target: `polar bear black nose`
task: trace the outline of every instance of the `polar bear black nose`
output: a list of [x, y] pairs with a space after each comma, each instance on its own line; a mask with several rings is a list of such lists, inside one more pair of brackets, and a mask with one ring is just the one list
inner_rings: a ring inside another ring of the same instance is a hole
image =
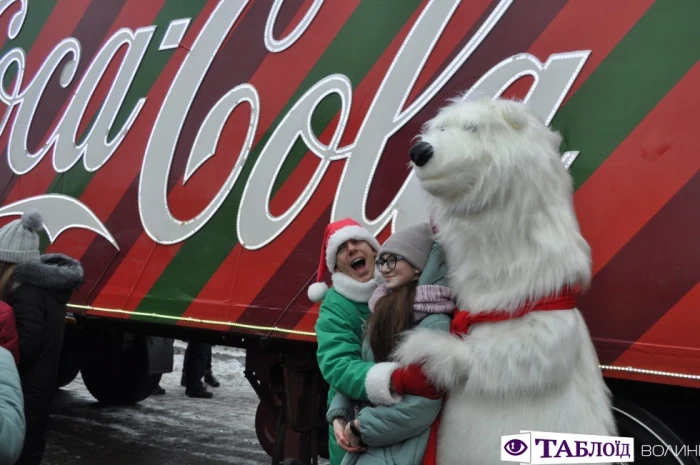
[[414, 164], [420, 167], [425, 165], [433, 156], [433, 149], [431, 145], [427, 142], [421, 141], [414, 145], [410, 150], [410, 157]]

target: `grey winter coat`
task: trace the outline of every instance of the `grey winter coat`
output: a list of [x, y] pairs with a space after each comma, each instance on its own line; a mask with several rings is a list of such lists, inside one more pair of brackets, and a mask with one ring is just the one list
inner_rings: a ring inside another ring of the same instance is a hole
[[[342, 417], [349, 421], [360, 418], [360, 432], [363, 440], [369, 447], [363, 452], [346, 454], [341, 465], [418, 465], [422, 463], [429, 435], [430, 427], [438, 416], [442, 403], [442, 399], [435, 400], [416, 396], [404, 396], [401, 402], [392, 406], [374, 406], [368, 403], [358, 403], [337, 392], [327, 412], [327, 420], [330, 424], [336, 417]], [[446, 314], [430, 314], [419, 323], [418, 327], [449, 332], [451, 320]], [[375, 361], [368, 342], [365, 338], [362, 350], [362, 358], [366, 361]], [[357, 408], [360, 415], [354, 415]]]

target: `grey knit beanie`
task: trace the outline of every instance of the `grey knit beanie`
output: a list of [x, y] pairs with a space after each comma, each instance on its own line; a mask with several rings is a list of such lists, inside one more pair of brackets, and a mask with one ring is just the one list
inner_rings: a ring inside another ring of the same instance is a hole
[[43, 219], [41, 213], [35, 209], [24, 213], [21, 219], [13, 221], [6, 225], [0, 229], [0, 261], [11, 263], [19, 263], [40, 257], [40, 241], [39, 232], [43, 226]]
[[429, 223], [422, 223], [401, 230], [396, 232], [387, 239], [381, 248], [378, 255], [380, 257], [387, 253], [403, 256], [411, 265], [421, 271], [425, 268], [433, 243], [432, 229]]

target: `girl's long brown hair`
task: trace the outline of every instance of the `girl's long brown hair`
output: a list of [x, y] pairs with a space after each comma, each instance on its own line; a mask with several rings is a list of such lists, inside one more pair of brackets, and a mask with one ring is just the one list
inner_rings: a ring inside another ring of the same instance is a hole
[[417, 279], [382, 297], [376, 302], [374, 310], [368, 321], [367, 330], [367, 337], [376, 362], [383, 362], [388, 360], [398, 341], [400, 333], [413, 327], [413, 310], [417, 284]]
[[16, 264], [0, 261], [0, 301], [6, 301], [8, 300], [12, 283], [12, 277], [15, 265]]

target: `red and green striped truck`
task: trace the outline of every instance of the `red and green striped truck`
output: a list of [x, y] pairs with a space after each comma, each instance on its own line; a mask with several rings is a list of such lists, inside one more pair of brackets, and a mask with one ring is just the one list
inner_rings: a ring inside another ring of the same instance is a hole
[[[81, 370], [87, 387], [102, 402], [121, 404], [143, 400], [162, 374], [172, 370], [172, 339], [199, 340], [246, 349], [246, 375], [261, 398], [255, 425], [262, 445], [272, 454], [305, 458], [324, 453], [327, 430], [322, 420], [326, 388], [316, 366], [314, 325], [319, 309], [305, 295], [316, 274], [324, 225], [333, 220], [352, 216], [383, 240], [393, 230], [427, 219], [416, 179], [407, 167], [409, 142], [447, 99], [463, 93], [524, 99], [563, 136], [562, 159], [575, 178], [575, 202], [582, 230], [593, 249], [593, 286], [579, 301], [598, 348], [601, 367], [615, 396], [621, 434], [635, 437], [638, 444], [696, 447], [700, 431], [688, 420], [699, 400], [700, 370], [700, 0], [26, 0], [0, 0], [0, 31], [3, 118], [0, 122], [0, 224], [31, 208], [39, 208], [46, 220], [42, 251], [64, 253], [82, 260], [87, 281], [71, 300], [61, 377], [66, 384]], [[662, 457], [693, 464], [691, 456]]]

